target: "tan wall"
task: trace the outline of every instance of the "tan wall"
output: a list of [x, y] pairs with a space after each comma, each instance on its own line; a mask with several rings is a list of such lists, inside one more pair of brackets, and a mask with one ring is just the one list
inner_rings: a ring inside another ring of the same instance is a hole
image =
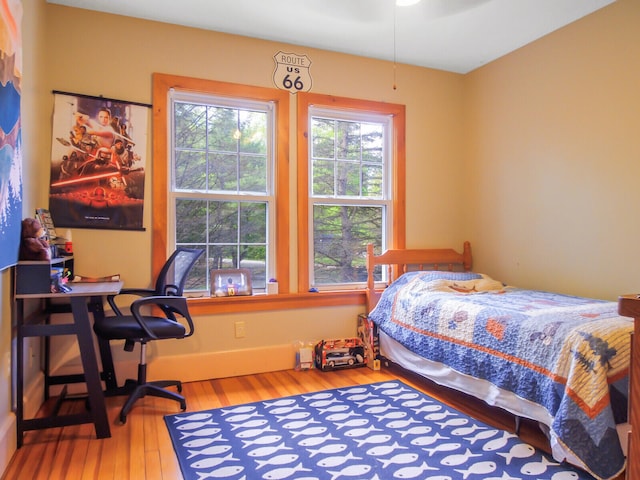
[[[640, 173], [638, 130], [640, 113], [640, 3], [635, 0], [622, 0], [466, 76], [398, 65], [396, 92], [393, 88], [392, 64], [385, 62], [46, 4], [44, 0], [25, 0], [25, 48], [25, 74], [30, 75], [24, 94], [25, 216], [47, 201], [53, 89], [149, 103], [151, 99], [151, 73], [161, 72], [264, 86], [272, 86], [273, 56], [280, 49], [310, 56], [314, 92], [400, 103], [407, 105], [407, 243], [409, 247], [460, 245], [465, 238], [472, 241], [476, 268], [509, 283], [612, 299], [619, 294], [640, 291], [635, 239], [640, 238], [637, 208], [640, 195], [636, 186]], [[156, 365], [167, 371], [174, 355], [199, 352], [207, 368], [217, 368], [227, 359], [242, 360], [242, 349], [276, 349], [280, 355], [291, 341], [352, 333], [358, 307], [202, 317], [197, 319], [198, 336], [189, 342], [165, 342]], [[73, 230], [78, 268], [90, 275], [121, 273], [129, 285], [150, 285], [150, 232]], [[8, 274], [0, 275], [1, 307], [4, 320], [0, 335], [0, 391], [9, 392], [8, 370], [10, 297]], [[0, 400], [0, 436], [10, 444], [11, 420], [6, 394]], [[247, 322], [247, 338], [233, 339], [233, 322], [240, 319]], [[293, 137], [290, 153], [292, 188], [295, 184], [295, 141]], [[150, 228], [152, 215], [159, 215], [147, 201], [144, 225]], [[74, 363], [74, 350], [69, 349], [61, 360]], [[250, 358], [256, 369], [266, 361]], [[2, 444], [0, 456], [12, 449]], [[147, 182], [146, 196], [150, 199], [151, 185]]]
[[640, 291], [640, 259], [636, 254], [640, 228], [638, 179], [640, 175], [640, 31], [640, 1], [619, 0], [601, 10], [466, 76], [465, 81], [465, 105], [468, 178], [468, 234], [474, 249], [476, 267], [512, 284], [616, 300], [618, 295]]
[[[448, 194], [459, 186], [462, 175], [462, 75], [400, 65], [397, 69], [397, 90], [393, 89], [393, 64], [385, 62], [247, 38], [47, 4], [42, 0], [31, 0], [47, 21], [43, 32], [41, 72], [34, 81], [33, 98], [38, 100], [25, 127], [30, 137], [30, 153], [25, 160], [30, 172], [39, 172], [31, 180], [27, 216], [38, 205], [47, 204], [51, 142], [52, 90], [151, 103], [151, 74], [160, 72], [262, 86], [273, 87], [274, 56], [280, 49], [308, 55], [312, 62], [313, 92], [407, 104], [408, 199], [420, 197], [420, 201], [409, 201], [407, 243], [411, 246], [462, 244], [464, 225], [454, 220], [462, 213], [462, 198]], [[150, 377], [162, 376], [176, 356], [198, 353], [215, 360], [199, 363], [180, 377], [186, 380], [234, 374], [293, 365], [292, 342], [354, 335], [356, 316], [365, 306], [327, 308], [198, 317], [196, 337], [180, 342], [158, 342], [151, 347]], [[127, 285], [146, 286], [151, 284], [151, 232], [73, 229], [76, 272], [89, 275], [121, 274]], [[78, 359], [74, 343], [68, 339], [55, 339], [53, 366], [75, 368]], [[150, 230], [152, 216], [165, 214], [154, 210], [151, 201], [151, 162], [148, 162], [144, 224]], [[296, 184], [296, 124], [292, 121], [290, 155], [292, 193]], [[279, 360], [264, 361], [255, 354], [265, 348], [276, 349]], [[233, 322], [246, 321], [246, 338], [234, 339]], [[137, 361], [136, 356], [115, 349], [117, 360]], [[297, 199], [291, 194], [292, 222], [296, 217]], [[292, 244], [292, 275], [295, 280], [296, 247]], [[291, 107], [291, 115], [295, 114], [295, 95]], [[425, 202], [434, 207], [425, 210]], [[151, 156], [151, 142], [146, 155]], [[297, 237], [292, 231], [291, 242]]]
[[[461, 174], [462, 149], [460, 145], [462, 105], [462, 76], [419, 68], [400, 66], [397, 71], [397, 90], [393, 90], [393, 69], [390, 63], [200, 30], [46, 4], [47, 72], [43, 87], [46, 91], [57, 90], [149, 103], [151, 99], [151, 78], [154, 71], [262, 86], [273, 87], [274, 56], [280, 49], [310, 56], [314, 92], [406, 104], [408, 131], [408, 198], [420, 197], [420, 202], [409, 202], [409, 221], [408, 243], [412, 246], [434, 244], [462, 244], [464, 225], [449, 220], [461, 214], [462, 200], [447, 193], [458, 187]], [[261, 315], [217, 316], [198, 319], [198, 332], [193, 341], [163, 343], [156, 348], [167, 355], [194, 351], [223, 351], [288, 343], [297, 339], [316, 339], [320, 336], [338, 336], [355, 333], [355, 315], [364, 308], [350, 307], [331, 312], [324, 309], [265, 313]], [[72, 231], [78, 272], [94, 275], [120, 273], [128, 285], [150, 284], [151, 232], [76, 230]], [[46, 168], [50, 142], [50, 115], [43, 115], [37, 123], [38, 130], [43, 132], [40, 145], [42, 167]], [[151, 182], [147, 181], [144, 225], [151, 227], [151, 216], [165, 214], [154, 210], [151, 201]], [[290, 158], [292, 186], [294, 194], [296, 156], [295, 125], [292, 121]], [[232, 322], [240, 318], [247, 321], [247, 338], [239, 340], [233, 337]], [[296, 196], [291, 194], [292, 219], [296, 218]], [[296, 268], [296, 248], [293, 244], [291, 262]], [[42, 178], [41, 188], [47, 190], [47, 178]], [[423, 209], [426, 201], [435, 208]], [[424, 184], [431, 186], [425, 193]]]

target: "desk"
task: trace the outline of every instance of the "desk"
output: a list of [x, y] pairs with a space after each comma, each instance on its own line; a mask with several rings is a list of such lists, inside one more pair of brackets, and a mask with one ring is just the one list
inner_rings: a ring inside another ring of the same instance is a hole
[[[22, 447], [24, 431], [87, 423], [94, 423], [97, 438], [106, 438], [111, 436], [94, 344], [94, 337], [90, 322], [89, 309], [90, 304], [102, 303], [105, 296], [118, 294], [123, 286], [123, 282], [71, 283], [72, 291], [68, 293], [41, 293], [15, 294], [17, 339], [16, 355], [16, 407], [18, 447]], [[89, 411], [85, 413], [32, 419], [24, 419], [23, 399], [24, 391], [24, 337], [48, 337], [54, 335], [76, 335], [78, 342], [83, 370], [88, 393]], [[36, 312], [25, 319], [24, 302], [30, 299], [68, 299], [71, 305], [72, 323], [50, 324], [43, 322], [47, 315], [44, 311]]]

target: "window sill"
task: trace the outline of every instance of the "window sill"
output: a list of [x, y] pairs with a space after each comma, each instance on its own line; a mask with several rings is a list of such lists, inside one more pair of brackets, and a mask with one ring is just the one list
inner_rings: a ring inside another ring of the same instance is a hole
[[350, 290], [348, 291], [330, 291], [314, 293], [308, 293], [274, 294], [270, 295], [262, 294], [247, 296], [223, 297], [205, 297], [189, 299], [189, 309], [193, 315], [263, 311], [282, 310], [287, 309], [353, 305], [365, 305], [365, 290]]

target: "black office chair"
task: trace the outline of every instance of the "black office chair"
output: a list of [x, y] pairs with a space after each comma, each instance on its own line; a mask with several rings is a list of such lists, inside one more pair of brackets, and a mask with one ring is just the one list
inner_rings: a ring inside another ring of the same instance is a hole
[[[94, 322], [94, 330], [97, 336], [106, 340], [125, 340], [125, 351], [132, 351], [136, 342], [141, 344], [137, 380], [128, 380], [130, 395], [120, 413], [120, 421], [125, 424], [127, 415], [137, 400], [147, 395], [172, 399], [178, 401], [182, 410], [187, 409], [184, 397], [179, 394], [183, 389], [180, 380], [171, 380], [146, 382], [146, 345], [148, 341], [185, 338], [193, 334], [194, 326], [189, 312], [186, 298], [182, 296], [187, 277], [194, 264], [203, 253], [201, 249], [178, 248], [165, 263], [157, 279], [155, 289], [126, 288], [121, 290], [119, 295], [107, 297], [115, 315]], [[115, 299], [124, 295], [133, 295], [139, 297], [130, 304], [130, 314], [124, 314]], [[164, 389], [170, 386], [177, 386], [178, 393]], [[151, 308], [153, 313], [145, 313]]]

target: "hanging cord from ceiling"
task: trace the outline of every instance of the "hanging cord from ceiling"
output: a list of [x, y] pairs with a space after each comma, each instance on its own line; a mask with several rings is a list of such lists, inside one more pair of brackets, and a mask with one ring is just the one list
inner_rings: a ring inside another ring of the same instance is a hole
[[397, 18], [397, 5], [394, 1], [393, 6], [393, 85], [392, 87], [394, 91], [397, 89], [396, 77], [397, 63], [397, 49], [396, 40]]

